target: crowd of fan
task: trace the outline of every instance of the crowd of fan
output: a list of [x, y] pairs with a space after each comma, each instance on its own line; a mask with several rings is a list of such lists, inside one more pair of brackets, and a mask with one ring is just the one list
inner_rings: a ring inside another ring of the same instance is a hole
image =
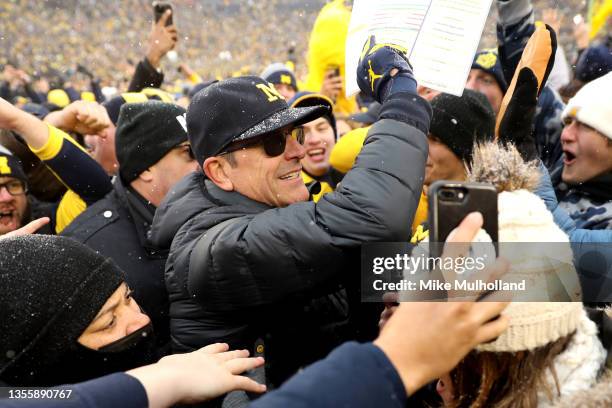
[[[4, 22], [0, 40], [0, 64], [13, 61], [28, 74], [53, 79], [56, 75], [71, 76], [77, 63], [87, 67], [104, 84], [125, 90], [133, 68], [143, 50], [147, 31], [153, 15], [150, 0], [112, 1], [101, 7], [99, 2], [89, 0], [45, 1], [5, 1], [0, 6], [0, 19]], [[205, 79], [228, 77], [235, 73], [259, 73], [268, 64], [275, 61], [296, 60], [297, 76], [302, 79], [305, 74], [305, 64], [308, 35], [323, 0], [302, 1], [290, 0], [257, 1], [223, 0], [200, 2], [192, 0], [175, 1], [176, 21], [180, 36], [177, 46], [178, 62], [165, 64], [169, 82], [181, 77], [176, 71], [180, 62], [193, 67]], [[564, 23], [558, 39], [569, 56], [573, 57], [576, 51], [571, 20], [577, 14], [586, 14], [586, 6], [583, 0], [562, 1], [539, 0], [534, 3], [538, 11], [551, 7], [555, 9]], [[494, 46], [496, 11], [492, 8], [482, 37], [481, 48]], [[215, 51], [205, 55], [200, 50], [209, 48]]]
[[[30, 75], [44, 75], [48, 73], [64, 73], [79, 64], [86, 66], [106, 85], [118, 87], [125, 86], [130, 74], [129, 67], [137, 62], [142, 53], [153, 14], [150, 0], [111, 1], [104, 4], [94, 1], [3, 1], [0, 5], [0, 18], [3, 23], [0, 45], [0, 63], [13, 60]], [[175, 2], [175, 21], [180, 34], [176, 49], [180, 61], [194, 67], [206, 78], [227, 77], [236, 72], [250, 73], [259, 72], [271, 61], [287, 61], [289, 49], [293, 47], [295, 57], [302, 60], [306, 52], [307, 37], [319, 9], [324, 2], [320, 0], [307, 2], [295, 1], [199, 1], [180, 0]], [[178, 64], [167, 66], [170, 82], [180, 76], [176, 71]], [[201, 50], [211, 50], [204, 55]]]

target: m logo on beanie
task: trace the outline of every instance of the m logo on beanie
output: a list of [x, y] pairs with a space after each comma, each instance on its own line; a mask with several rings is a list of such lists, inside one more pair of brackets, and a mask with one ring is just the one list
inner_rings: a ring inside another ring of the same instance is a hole
[[490, 52], [484, 53], [477, 58], [476, 63], [477, 64], [481, 66], [485, 69], [490, 69], [495, 65], [497, 60], [497, 55], [492, 51]]
[[283, 96], [275, 89], [274, 85], [270, 84], [267, 85], [263, 84], [257, 84], [256, 87], [262, 91], [267, 96], [268, 100], [268, 102], [273, 102], [283, 98]]
[[8, 158], [4, 156], [0, 156], [0, 174], [12, 174], [12, 171], [9, 165], [8, 164]]
[[186, 133], [188, 132], [187, 127], [186, 117], [186, 113], [183, 114], [175, 117], [177, 120], [182, 127], [185, 131]]
[[281, 83], [284, 84], [291, 85], [291, 77], [289, 75], [281, 74], [280, 79]]

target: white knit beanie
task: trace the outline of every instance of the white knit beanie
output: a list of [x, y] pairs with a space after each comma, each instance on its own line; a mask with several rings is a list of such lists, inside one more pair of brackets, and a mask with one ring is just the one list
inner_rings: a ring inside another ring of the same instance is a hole
[[574, 118], [583, 123], [595, 129], [612, 140], [612, 72], [611, 72], [583, 86], [578, 92], [568, 103], [562, 114], [563, 119], [569, 117]]
[[[498, 195], [499, 254], [511, 262], [511, 268], [504, 279], [517, 280], [525, 279], [528, 290], [523, 294], [518, 293], [503, 314], [510, 317], [509, 328], [494, 341], [477, 347], [480, 351], [511, 352], [534, 349], [549, 344], [577, 330], [584, 315], [578, 277], [573, 264], [572, 252], [567, 235], [557, 226], [542, 200], [530, 191], [534, 186], [534, 180], [539, 180], [537, 167], [533, 164], [524, 163], [515, 148], [505, 149], [493, 143], [475, 149], [474, 162], [470, 175], [471, 181], [492, 182], [500, 191], [502, 186], [510, 191], [501, 191]], [[545, 295], [552, 300], [575, 300], [572, 302], [535, 302], [530, 300], [541, 299]], [[552, 279], [562, 284], [552, 288], [547, 284]]]

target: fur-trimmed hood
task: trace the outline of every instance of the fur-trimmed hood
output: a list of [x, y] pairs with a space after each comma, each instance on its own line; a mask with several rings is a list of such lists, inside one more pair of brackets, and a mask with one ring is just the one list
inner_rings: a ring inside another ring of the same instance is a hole
[[495, 142], [487, 142], [482, 144], [478, 144], [474, 146], [472, 167], [468, 170], [468, 180], [474, 182], [490, 183], [494, 185], [498, 192], [524, 190], [532, 192], [537, 188], [541, 174], [539, 170], [537, 161], [525, 162], [516, 148], [512, 143], [505, 146]]
[[612, 407], [612, 371], [608, 370], [606, 372], [594, 387], [571, 395], [564, 398], [552, 407], [557, 408], [591, 408]]

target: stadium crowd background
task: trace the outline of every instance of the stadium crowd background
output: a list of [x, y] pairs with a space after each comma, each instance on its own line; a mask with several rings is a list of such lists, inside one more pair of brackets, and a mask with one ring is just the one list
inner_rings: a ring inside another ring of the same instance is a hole
[[[102, 3], [95, 0], [8, 0], [0, 3], [0, 65], [10, 60], [35, 78], [39, 75], [52, 79], [57, 73], [69, 78], [75, 71], [76, 63], [85, 66], [100, 80], [102, 85], [125, 89], [133, 71], [133, 65], [143, 56], [152, 17], [151, 0], [109, 0]], [[297, 78], [305, 78], [308, 36], [324, 0], [273, 0], [265, 1], [243, 0], [175, 0], [175, 23], [179, 31], [179, 41], [176, 48], [178, 57], [174, 62], [166, 58], [162, 63], [166, 76], [166, 84], [182, 77], [177, 70], [180, 63], [185, 63], [206, 79], [250, 73], [258, 74], [268, 63], [295, 59]], [[587, 0], [535, 0], [534, 4], [538, 19], [545, 8], [554, 8], [563, 19], [559, 39], [570, 61], [574, 59], [575, 47], [571, 19], [577, 14], [585, 15], [587, 11]], [[481, 41], [481, 48], [495, 45], [495, 25], [496, 9], [492, 7]], [[86, 80], [77, 75], [72, 81]]]

